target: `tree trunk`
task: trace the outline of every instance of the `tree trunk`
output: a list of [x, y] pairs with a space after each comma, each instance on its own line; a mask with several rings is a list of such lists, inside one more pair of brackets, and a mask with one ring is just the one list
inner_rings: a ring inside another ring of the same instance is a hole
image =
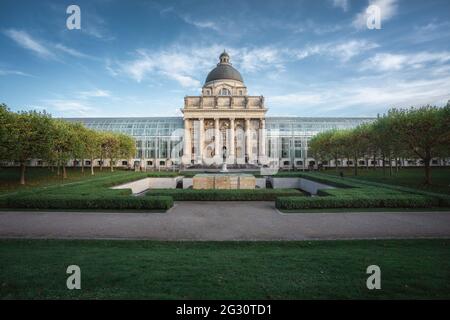
[[60, 174], [60, 166], [58, 163], [57, 168], [57, 176], [61, 175]]
[[67, 179], [67, 175], [66, 166], [64, 163], [62, 167], [63, 169], [63, 179]]
[[110, 162], [110, 166], [111, 172], [115, 172], [114, 171], [113, 159], [111, 159]]
[[356, 154], [354, 157], [354, 175], [357, 176], [358, 174], [358, 159]]
[[392, 161], [391, 154], [389, 154], [389, 159], [388, 157], [389, 165], [389, 176], [392, 176]]
[[25, 185], [25, 173], [26, 167], [24, 162], [21, 162], [20, 165], [21, 172], [20, 183], [21, 185]]
[[373, 167], [375, 171], [376, 169], [376, 155], [374, 152], [373, 157]]
[[336, 156], [335, 161], [335, 167], [337, 173], [338, 171], [338, 159]]
[[81, 171], [84, 175], [84, 159], [80, 160], [82, 161], [81, 166]]
[[383, 175], [385, 175], [385, 156], [383, 152], [382, 157], [382, 163], [383, 171]]
[[101, 158], [100, 161], [100, 171], [102, 171], [103, 167], [103, 158]]
[[432, 181], [431, 180], [431, 170], [430, 163], [431, 157], [423, 159], [424, 163], [425, 171], [425, 184], [427, 185], [431, 185]]
[[91, 159], [91, 175], [94, 176], [95, 175], [94, 168], [94, 159]]

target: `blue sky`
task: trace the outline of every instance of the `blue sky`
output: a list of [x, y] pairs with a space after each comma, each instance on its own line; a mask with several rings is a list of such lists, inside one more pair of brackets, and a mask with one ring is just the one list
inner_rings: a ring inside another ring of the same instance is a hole
[[[391, 107], [404, 107], [426, 104], [442, 105], [450, 99], [450, 0], [384, 0], [262, 1], [258, 0], [198, 1], [125, 1], [113, 0], [67, 1], [20, 1], [1, 0], [0, 6], [0, 102], [6, 103], [12, 110], [43, 109], [58, 117], [89, 116], [179, 116], [184, 96], [199, 94], [207, 74], [216, 64], [220, 53], [225, 49], [230, 53], [232, 63], [241, 73], [251, 95], [265, 95], [270, 116], [286, 115], [305, 116], [375, 116]], [[66, 26], [66, 9], [72, 3], [81, 7], [81, 30], [68, 30]], [[381, 9], [381, 30], [371, 30], [366, 27], [365, 10], [372, 3]]]

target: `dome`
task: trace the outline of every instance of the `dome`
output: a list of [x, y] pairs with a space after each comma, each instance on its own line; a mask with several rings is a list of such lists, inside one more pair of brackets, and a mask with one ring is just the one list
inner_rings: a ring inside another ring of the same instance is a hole
[[220, 61], [217, 65], [208, 75], [206, 79], [205, 83], [212, 81], [219, 80], [234, 80], [238, 81], [243, 82], [243, 79], [239, 71], [234, 68], [229, 61], [229, 54], [224, 51], [220, 56]]

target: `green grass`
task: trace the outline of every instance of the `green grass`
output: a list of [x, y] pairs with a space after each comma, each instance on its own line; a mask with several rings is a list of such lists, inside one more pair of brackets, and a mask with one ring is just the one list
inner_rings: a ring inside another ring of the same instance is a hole
[[[4, 299], [104, 299], [108, 298], [185, 299], [334, 299], [386, 298], [405, 299], [450, 299], [450, 240], [403, 240], [280, 242], [162, 242], [140, 241], [86, 241], [64, 240], [0, 240], [0, 297]], [[69, 290], [65, 288], [67, 266], [74, 264], [81, 267], [81, 290]], [[373, 263], [381, 267], [381, 290], [368, 290], [365, 285], [367, 277], [366, 268]]]
[[160, 176], [167, 173], [149, 172], [117, 171], [108, 175], [98, 176], [77, 181], [60, 184], [57, 183], [38, 187], [22, 189], [7, 193], [0, 194], [0, 208], [49, 209], [91, 209], [95, 210], [108, 209], [138, 210], [140, 209], [147, 210], [162, 209], [164, 211], [172, 206], [173, 202], [172, 198], [168, 197], [132, 197], [130, 189], [111, 189], [111, 187], [117, 185], [151, 176]]
[[39, 167], [27, 167], [26, 172], [26, 186], [19, 185], [20, 175], [20, 169], [16, 167], [0, 167], [0, 194], [33, 189], [37, 187], [58, 186], [69, 184], [75, 182], [80, 182], [93, 180], [97, 180], [102, 177], [110, 177], [119, 176], [125, 174], [132, 174], [143, 177], [152, 176], [170, 177], [180, 175], [176, 172], [142, 172], [136, 172], [117, 169], [111, 173], [109, 168], [105, 168], [101, 171], [97, 168], [95, 168], [95, 176], [91, 176], [90, 172], [90, 168], [85, 168], [84, 175], [81, 171], [81, 168], [67, 168], [67, 179], [63, 180], [61, 175], [57, 176], [56, 169], [52, 173], [51, 169]]
[[[382, 168], [372, 169], [366, 169], [358, 168], [358, 176], [354, 176], [354, 170], [349, 168], [342, 169], [345, 177], [349, 177], [357, 179], [370, 181], [407, 187], [414, 188], [421, 190], [441, 193], [450, 194], [450, 167], [443, 168], [432, 168], [432, 185], [423, 185], [424, 177], [424, 168], [402, 168], [397, 173], [394, 167], [392, 176], [389, 176], [389, 170], [387, 167], [384, 175]], [[321, 172], [326, 174], [335, 175], [340, 175], [334, 169], [329, 169]]]
[[20, 169], [15, 167], [11, 168], [11, 167], [4, 168], [0, 167], [0, 194], [15, 191], [19, 191], [52, 185], [60, 185], [80, 181], [84, 181], [101, 177], [121, 174], [123, 170], [116, 170], [116, 172], [112, 173], [108, 169], [100, 170], [96, 169], [95, 176], [91, 176], [89, 168], [86, 168], [84, 174], [82, 173], [80, 168], [67, 168], [67, 172], [68, 178], [63, 180], [61, 175], [57, 176], [56, 169], [53, 173], [49, 168], [28, 167], [26, 171], [26, 185], [23, 186], [19, 184], [20, 176]]

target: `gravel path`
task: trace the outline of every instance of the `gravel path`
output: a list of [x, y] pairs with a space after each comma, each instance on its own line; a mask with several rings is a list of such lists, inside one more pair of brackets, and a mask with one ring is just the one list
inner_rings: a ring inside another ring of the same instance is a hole
[[165, 213], [77, 212], [38, 212], [0, 211], [0, 238], [66, 238], [89, 239], [142, 239], [165, 240], [284, 240], [401, 238], [450, 237], [450, 212], [403, 212], [319, 213], [281, 214], [274, 207], [274, 202], [177, 202], [174, 208]]

